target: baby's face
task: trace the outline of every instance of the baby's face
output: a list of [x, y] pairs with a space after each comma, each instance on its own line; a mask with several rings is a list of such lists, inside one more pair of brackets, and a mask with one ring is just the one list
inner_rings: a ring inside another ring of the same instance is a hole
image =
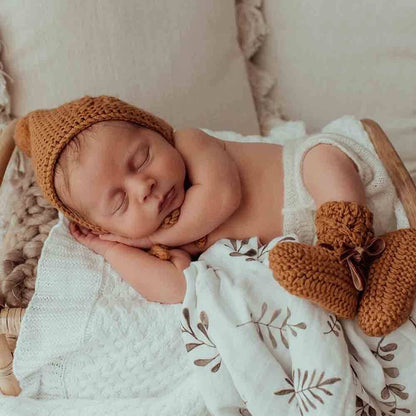
[[[125, 122], [117, 121], [108, 121], [95, 124], [93, 132], [86, 132], [80, 155], [80, 163], [70, 171], [69, 181], [71, 204], [75, 209], [80, 206], [88, 214], [89, 220], [105, 229], [110, 233], [129, 238], [139, 238], [148, 236], [158, 229], [166, 216], [182, 204], [185, 196], [184, 185], [186, 171], [182, 156], [166, 139], [155, 131]], [[160, 209], [160, 203], [173, 187], [174, 195], [169, 204]], [[92, 138], [88, 139], [88, 134], [95, 134]]]

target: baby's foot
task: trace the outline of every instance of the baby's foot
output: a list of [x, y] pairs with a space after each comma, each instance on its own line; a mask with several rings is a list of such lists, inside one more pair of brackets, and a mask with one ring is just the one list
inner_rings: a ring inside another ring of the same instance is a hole
[[402, 229], [386, 234], [381, 237], [385, 242], [385, 249], [382, 255], [372, 263], [364, 292], [359, 304], [358, 319], [359, 325], [366, 334], [372, 336], [380, 336], [388, 334], [401, 325], [408, 319], [413, 308], [416, 296], [416, 229]]
[[358, 292], [353, 283], [348, 267], [340, 262], [339, 257], [334, 251], [320, 246], [312, 246], [300, 243], [284, 242], [277, 244], [269, 253], [269, 266], [272, 270], [275, 279], [289, 292], [295, 295], [309, 300], [340, 317], [350, 319], [354, 318], [357, 312], [358, 300]]

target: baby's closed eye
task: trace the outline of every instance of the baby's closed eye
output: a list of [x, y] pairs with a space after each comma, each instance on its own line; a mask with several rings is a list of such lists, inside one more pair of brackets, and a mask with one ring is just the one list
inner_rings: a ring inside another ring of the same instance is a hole
[[[131, 169], [135, 172], [139, 171], [145, 167], [150, 159], [150, 147], [146, 146], [144, 149], [143, 147], [136, 153], [140, 154], [134, 158]], [[117, 198], [117, 201], [114, 206], [111, 210], [112, 215], [117, 214], [122, 214], [127, 210], [129, 202], [128, 195], [125, 191], [124, 193], [120, 193], [121, 197]]]

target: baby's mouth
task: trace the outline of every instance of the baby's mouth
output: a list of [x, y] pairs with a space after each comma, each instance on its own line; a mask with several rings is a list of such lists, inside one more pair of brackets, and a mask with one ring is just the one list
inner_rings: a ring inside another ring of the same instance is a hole
[[175, 195], [175, 190], [173, 186], [167, 193], [164, 197], [159, 203], [159, 213], [160, 213], [168, 206], [169, 206]]

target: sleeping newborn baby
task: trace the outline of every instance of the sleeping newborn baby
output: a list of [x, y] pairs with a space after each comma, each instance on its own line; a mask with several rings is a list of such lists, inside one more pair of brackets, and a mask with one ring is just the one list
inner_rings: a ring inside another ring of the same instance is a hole
[[[76, 240], [104, 257], [127, 282], [151, 302], [176, 303], [183, 301], [187, 286], [183, 272], [197, 255], [222, 238], [245, 239], [256, 235], [264, 245], [283, 232], [284, 165], [282, 161], [283, 147], [275, 144], [222, 141], [194, 128], [175, 131], [168, 123], [145, 111], [113, 97], [106, 96], [94, 97], [86, 96], [53, 109], [31, 112], [17, 123], [15, 138], [18, 145], [32, 158], [38, 183], [47, 199], [71, 220], [70, 229]], [[341, 317], [352, 318], [358, 313], [360, 326], [371, 335], [390, 332], [408, 319], [416, 294], [416, 279], [407, 272], [415, 269], [416, 260], [405, 253], [416, 249], [416, 232], [410, 229], [396, 231], [376, 238], [373, 231], [373, 217], [366, 205], [365, 190], [356, 165], [333, 137], [333, 142], [315, 140], [303, 155], [301, 168], [303, 181], [317, 208], [315, 218], [317, 241], [315, 245], [287, 242], [276, 245], [269, 253], [270, 266], [275, 279], [291, 293], [306, 298]], [[168, 246], [170, 258], [166, 262], [146, 250], [157, 245]], [[390, 282], [401, 288], [400, 293], [382, 297], [379, 289]]]

